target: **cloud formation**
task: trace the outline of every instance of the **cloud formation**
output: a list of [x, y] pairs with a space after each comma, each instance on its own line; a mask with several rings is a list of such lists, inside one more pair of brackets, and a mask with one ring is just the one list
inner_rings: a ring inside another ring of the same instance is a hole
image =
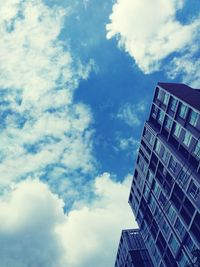
[[4, 198], [0, 199], [0, 218], [1, 222], [0, 229], [0, 233], [1, 249], [0, 254], [2, 267], [23, 267], [27, 266], [60, 267], [68, 266], [73, 267], [103, 266], [108, 267], [113, 265], [118, 243], [120, 231], [122, 227], [133, 227], [132, 223], [133, 219], [127, 204], [127, 197], [131, 180], [130, 174], [122, 183], [114, 181], [107, 172], [95, 179], [94, 188], [95, 198], [88, 203], [82, 202], [77, 202], [73, 209], [67, 214], [64, 214], [63, 209], [64, 203], [58, 196], [52, 193], [47, 186], [37, 179], [28, 179], [16, 185], [12, 192]]
[[128, 138], [119, 138], [118, 140], [119, 144], [119, 148], [123, 151], [125, 150], [125, 151], [129, 150], [130, 151], [131, 149], [131, 154], [134, 154], [134, 152], [136, 153], [138, 149], [139, 145], [139, 141], [138, 140], [133, 138], [134, 137], [130, 137]]
[[146, 74], [156, 71], [162, 68], [162, 60], [175, 52], [181, 53], [185, 52], [191, 48], [191, 44], [196, 40], [200, 23], [199, 17], [187, 24], [183, 24], [176, 19], [176, 12], [182, 8], [184, 4], [184, 0], [168, 0], [170, 1], [160, 0], [149, 1], [147, 0], [117, 0], [113, 7], [112, 13], [110, 16], [110, 23], [106, 25], [108, 39], [115, 37], [117, 38], [119, 46], [125, 49], [134, 59], [139, 68]]
[[139, 126], [142, 122], [142, 114], [144, 113], [145, 109], [145, 105], [144, 103], [140, 103], [133, 105], [127, 103], [123, 105], [122, 105], [119, 110], [117, 116], [117, 118], [122, 120], [123, 121], [128, 125], [131, 127]]
[[59, 165], [65, 171], [65, 179], [72, 177], [74, 172], [78, 178], [77, 187], [81, 182], [78, 177], [94, 170], [95, 161], [92, 154], [92, 136], [93, 130], [91, 129], [92, 117], [89, 108], [81, 103], [73, 103], [73, 92], [78, 86], [80, 79], [86, 79], [91, 69], [91, 64], [83, 66], [78, 59], [73, 57], [68, 43], [64, 43], [60, 39], [63, 25], [64, 17], [68, 15], [67, 11], [57, 6], [48, 7], [41, 0], [31, 1], [8, 0], [0, 9], [0, 32], [1, 36], [0, 45], [0, 70], [1, 104], [0, 108], [1, 118], [1, 127], [0, 178], [0, 185], [6, 186], [12, 182], [18, 181], [33, 173], [38, 176], [42, 175], [47, 180], [51, 178], [50, 171], [56, 172], [53, 166]]

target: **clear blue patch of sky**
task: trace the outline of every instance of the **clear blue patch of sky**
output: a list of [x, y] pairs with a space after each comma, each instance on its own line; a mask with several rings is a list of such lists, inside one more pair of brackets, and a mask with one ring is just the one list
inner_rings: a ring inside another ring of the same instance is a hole
[[195, 18], [200, 17], [200, 1], [198, 0], [185, 0], [183, 8], [178, 11], [176, 15], [176, 17], [181, 23], [186, 24], [191, 23], [194, 19]]

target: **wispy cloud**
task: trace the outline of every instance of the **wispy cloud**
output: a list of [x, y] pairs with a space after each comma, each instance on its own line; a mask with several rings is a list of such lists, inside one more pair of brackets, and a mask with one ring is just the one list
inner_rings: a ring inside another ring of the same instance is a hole
[[125, 151], [129, 150], [130, 152], [131, 150], [131, 153], [137, 152], [139, 145], [139, 141], [133, 138], [134, 137], [130, 137], [128, 138], [119, 138], [119, 140], [118, 141], [120, 150]]
[[95, 267], [109, 266], [113, 265], [121, 228], [124, 227], [132, 227], [132, 215], [126, 201], [131, 181], [131, 175], [127, 176], [123, 183], [115, 182], [109, 174], [105, 173], [95, 179], [94, 188], [95, 197], [90, 203], [84, 202], [77, 202], [74, 208], [68, 214], [64, 214], [63, 210], [64, 202], [56, 195], [51, 192], [47, 186], [37, 179], [28, 179], [16, 185], [12, 192], [5, 198], [0, 200], [0, 218], [1, 222], [0, 229], [0, 238], [2, 246], [0, 253], [2, 266], [19, 267], [31, 265], [36, 266], [42, 265], [44, 267], [63, 267], [65, 266], [76, 267], [97, 266]]
[[121, 106], [117, 115], [117, 118], [122, 120], [123, 121], [131, 127], [139, 126], [142, 122], [142, 115], [144, 112], [146, 108], [144, 103], [140, 103], [133, 105], [127, 103]]
[[[199, 33], [198, 29], [200, 25], [199, 17], [191, 20], [186, 25], [177, 20], [176, 14], [184, 5], [184, 0], [172, 0], [168, 1], [162, 0], [157, 0], [153, 3], [147, 0], [117, 0], [113, 7], [112, 13], [110, 16], [110, 22], [107, 26], [107, 38], [117, 37], [118, 45], [131, 55], [140, 69], [146, 74], [165, 68], [162, 64], [164, 59], [170, 56], [173, 58], [173, 53], [177, 52], [179, 56], [191, 52], [191, 48], [195, 42], [199, 39]], [[178, 64], [176, 59], [174, 59], [175, 68], [178, 72]]]
[[195, 53], [189, 53], [180, 57], [174, 57], [172, 61], [169, 65], [167, 69], [167, 73], [169, 77], [169, 78], [173, 79], [177, 77], [178, 76], [180, 76], [184, 83], [188, 84], [195, 88], [199, 88], [200, 86], [200, 60], [198, 54], [197, 54], [195, 59]]

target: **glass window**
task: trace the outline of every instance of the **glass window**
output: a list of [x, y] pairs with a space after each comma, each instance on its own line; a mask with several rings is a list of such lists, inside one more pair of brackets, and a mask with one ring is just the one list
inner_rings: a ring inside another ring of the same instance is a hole
[[185, 228], [179, 218], [178, 217], [175, 223], [175, 228], [179, 236], [183, 239], [184, 236], [186, 232]]
[[163, 166], [162, 174], [165, 176], [167, 176], [167, 172], [168, 173], [166, 168], [164, 167]]
[[153, 105], [152, 115], [155, 119], [156, 118], [159, 110], [158, 107], [154, 106]]
[[150, 190], [148, 186], [146, 184], [144, 188], [144, 193], [143, 193], [145, 198], [148, 199], [149, 194]]
[[170, 204], [169, 208], [166, 210], [166, 212], [168, 216], [168, 217], [172, 224], [174, 221], [176, 216], [176, 212], [172, 205]]
[[154, 258], [156, 263], [158, 264], [160, 262], [161, 258], [156, 248], [155, 249], [155, 245], [153, 249], [152, 247], [152, 254]]
[[145, 173], [147, 169], [147, 165], [144, 159], [140, 156], [138, 160], [138, 164], [142, 172]]
[[167, 117], [165, 123], [165, 129], [166, 127], [169, 131], [171, 129], [172, 125], [173, 122], [171, 118]]
[[198, 121], [199, 115], [198, 113], [192, 110], [190, 116], [190, 118], [189, 123], [194, 126], [196, 126]]
[[190, 266], [189, 263], [189, 262], [186, 257], [183, 253], [182, 250], [178, 258], [178, 265], [181, 267], [186, 267]]
[[186, 130], [183, 142], [185, 145], [189, 147], [190, 146], [191, 138], [192, 140], [192, 135], [188, 132]]
[[170, 152], [167, 150], [165, 150], [162, 157], [163, 161], [167, 164], [170, 156]]
[[199, 140], [196, 144], [194, 151], [194, 153], [199, 159], [200, 157], [200, 142]]
[[164, 93], [163, 91], [159, 89], [157, 98], [161, 101], [163, 101]]
[[189, 189], [189, 193], [195, 201], [196, 200], [197, 200], [198, 197], [200, 192], [199, 193], [200, 190], [198, 186], [192, 181], [191, 182]]
[[172, 155], [169, 162], [169, 166], [168, 166], [171, 171], [175, 173], [176, 172], [177, 164], [177, 163], [173, 156]]
[[163, 123], [164, 119], [164, 115], [165, 115], [164, 111], [161, 110], [159, 113], [158, 120], [160, 123]]
[[195, 249], [196, 249], [195, 245], [190, 236], [188, 234], [185, 241], [185, 246], [187, 249], [189, 253], [190, 251], [190, 253]]
[[154, 175], [153, 174], [151, 171], [149, 171], [147, 177], [147, 181], [149, 182], [150, 186], [153, 180]]
[[157, 182], [154, 180], [153, 189], [154, 194], [158, 197], [160, 190], [160, 188]]
[[165, 207], [167, 203], [167, 199], [163, 193], [161, 191], [159, 198], [159, 202], [163, 208], [164, 207]]
[[163, 225], [162, 226], [163, 232], [166, 238], [167, 236], [168, 238], [168, 236], [170, 229], [169, 224], [165, 222], [167, 221], [163, 220]]
[[187, 106], [181, 103], [179, 111], [179, 116], [184, 119], [185, 119], [187, 114], [188, 108]]
[[157, 139], [156, 141], [155, 150], [159, 155], [161, 148], [161, 142]]
[[180, 247], [178, 242], [176, 238], [175, 238], [173, 234], [172, 233], [169, 240], [169, 244], [173, 253], [174, 253], [174, 256], [178, 251], [179, 247]]
[[139, 174], [138, 176], [138, 177], [137, 181], [138, 179], [137, 183], [138, 187], [142, 190], [144, 180], [143, 179]]
[[153, 196], [151, 194], [149, 201], [149, 205], [153, 214], [154, 211], [156, 206], [156, 202]]
[[170, 103], [170, 109], [175, 112], [176, 110], [178, 101], [175, 99], [173, 97]]
[[162, 218], [163, 214], [162, 215], [161, 209], [156, 206], [155, 213], [154, 211], [155, 220], [158, 221]]
[[188, 183], [190, 174], [185, 170], [183, 169], [181, 169], [179, 173], [177, 178], [179, 182], [183, 187], [184, 188], [186, 188], [187, 184]]
[[179, 137], [181, 132], [181, 128], [182, 129], [180, 124], [177, 123], [175, 126], [174, 131], [174, 135], [177, 137]]
[[163, 103], [166, 105], [168, 104], [169, 96], [170, 95], [166, 93], [165, 92], [164, 97]]
[[152, 145], [154, 144], [154, 137], [150, 132], [150, 130], [149, 132], [146, 128], [145, 131], [144, 136], [147, 141]]

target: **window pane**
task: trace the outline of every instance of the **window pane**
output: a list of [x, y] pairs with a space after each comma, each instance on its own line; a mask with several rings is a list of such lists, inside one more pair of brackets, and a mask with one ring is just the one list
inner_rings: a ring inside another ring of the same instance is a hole
[[146, 185], [145, 184], [144, 191], [143, 193], [145, 198], [148, 199], [149, 194], [150, 190], [148, 186]]
[[158, 121], [161, 123], [163, 123], [164, 119], [164, 112], [162, 110], [159, 112]]
[[165, 92], [164, 97], [163, 103], [166, 105], [168, 104], [169, 96], [170, 95], [166, 93]]
[[150, 186], [153, 180], [154, 175], [153, 174], [151, 171], [149, 171], [147, 177], [147, 181], [149, 182]]
[[166, 118], [165, 127], [169, 130], [170, 130], [172, 126], [173, 121], [172, 120], [172, 119], [168, 117]]
[[199, 116], [198, 113], [192, 110], [190, 116], [190, 118], [189, 123], [194, 126], [196, 126], [198, 121]]
[[180, 184], [181, 184], [183, 188], [186, 188], [187, 184], [189, 180], [189, 176], [190, 176], [189, 172], [186, 171], [182, 169], [181, 171], [180, 169], [180, 171], [177, 178], [179, 183]]
[[152, 145], [153, 145], [154, 141], [154, 137], [150, 132], [150, 130], [149, 132], [146, 128], [145, 131], [144, 136], [147, 141]]
[[190, 266], [189, 263], [189, 262], [184, 254], [181, 252], [178, 258], [178, 263], [180, 267], [186, 267]]
[[175, 224], [175, 228], [180, 237], [183, 238], [186, 232], [185, 228], [179, 218], [178, 217]]
[[170, 109], [175, 112], [176, 110], [177, 105], [178, 101], [176, 99], [172, 98], [170, 105]]
[[198, 141], [195, 147], [194, 153], [199, 159], [200, 157], [200, 141]]
[[156, 151], [159, 155], [161, 148], [161, 142], [158, 140], [156, 140], [155, 152]]
[[181, 104], [179, 111], [179, 116], [184, 119], [185, 119], [187, 114], [188, 108], [188, 107], [183, 104]]
[[199, 188], [192, 180], [191, 182], [189, 190], [189, 193], [195, 201], [196, 199], [197, 201], [197, 197], [198, 199], [200, 189]]
[[155, 119], [156, 118], [158, 113], [158, 108], [155, 106], [153, 106], [152, 115]]
[[178, 242], [174, 236], [175, 235], [171, 235], [169, 242], [169, 244], [171, 248], [173, 253], [176, 254], [179, 248], [179, 246]]
[[161, 101], [163, 101], [164, 93], [163, 91], [159, 89], [157, 98]]
[[177, 164], [176, 160], [172, 157], [170, 159], [169, 165], [169, 169], [173, 172], [175, 173], [176, 171]]
[[183, 142], [185, 145], [189, 147], [190, 146], [191, 138], [192, 140], [192, 135], [188, 132], [186, 130]]
[[158, 183], [154, 180], [153, 190], [154, 194], [158, 197], [160, 190]]
[[176, 215], [176, 212], [172, 205], [170, 204], [169, 208], [166, 210], [166, 212], [170, 221], [173, 223], [175, 219]]
[[163, 160], [167, 165], [168, 161], [168, 160], [170, 156], [170, 152], [166, 150], [165, 150], [162, 157]]
[[181, 132], [181, 128], [180, 124], [177, 123], [175, 126], [174, 133], [175, 136], [178, 137], [179, 137]]
[[163, 232], [165, 236], [166, 237], [170, 237], [168, 236], [170, 229], [169, 224], [164, 221], [166, 220], [163, 220], [163, 225], [162, 226]]
[[159, 197], [159, 202], [161, 205], [161, 206], [165, 207], [167, 203], [167, 199], [163, 193], [162, 194], [162, 190]]

